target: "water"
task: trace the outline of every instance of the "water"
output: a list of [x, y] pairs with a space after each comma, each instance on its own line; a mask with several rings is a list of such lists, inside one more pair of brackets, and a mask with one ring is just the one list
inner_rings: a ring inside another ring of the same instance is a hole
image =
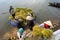
[[[8, 10], [10, 5], [13, 5], [15, 7], [29, 7], [35, 9], [38, 7], [42, 7], [43, 5], [46, 6], [47, 6], [48, 2], [60, 2], [60, 0], [1, 0], [0, 3], [0, 12], [3, 11], [4, 11]], [[37, 8], [37, 10], [38, 10], [38, 9]]]
[[[39, 18], [44, 17], [46, 17], [48, 14], [49, 16], [48, 17], [53, 17], [51, 16], [56, 17], [60, 19], [60, 9], [58, 8], [50, 7], [48, 6], [48, 2], [59, 2], [60, 4], [60, 0], [1, 0], [0, 3], [0, 13], [7, 12], [8, 12], [9, 6], [12, 5], [15, 7], [23, 7], [32, 8], [32, 9], [36, 15], [38, 15]], [[44, 15], [45, 15], [46, 16], [44, 16]]]
[[[60, 4], [60, 0], [0, 0], [0, 36], [2, 33], [3, 35], [6, 30], [11, 30], [11, 27], [9, 27], [8, 20], [9, 13], [8, 15], [9, 6], [11, 5], [16, 8], [17, 7], [22, 7], [31, 8], [36, 15], [37, 15], [38, 21], [39, 22], [41, 22], [41, 19], [43, 21], [44, 20], [48, 20], [55, 19], [60, 20], [60, 9], [59, 8], [51, 7], [48, 6], [48, 2], [59, 2]], [[7, 14], [4, 14], [5, 13]]]

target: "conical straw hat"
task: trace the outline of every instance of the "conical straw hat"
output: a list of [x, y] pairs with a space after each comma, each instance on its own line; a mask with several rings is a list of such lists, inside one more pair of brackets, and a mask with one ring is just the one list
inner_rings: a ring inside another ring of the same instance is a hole
[[46, 24], [52, 27], [54, 26], [52, 25], [51, 21], [45, 21], [47, 22], [43, 22]]
[[15, 19], [18, 19], [18, 16], [15, 16]]
[[33, 17], [29, 16], [28, 17], [27, 15], [26, 20], [33, 20]]

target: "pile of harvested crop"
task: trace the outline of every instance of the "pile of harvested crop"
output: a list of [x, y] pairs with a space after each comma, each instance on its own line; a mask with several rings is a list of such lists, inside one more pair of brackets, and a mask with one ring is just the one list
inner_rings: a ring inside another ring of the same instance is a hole
[[[23, 21], [23, 25], [25, 25], [27, 22], [26, 17], [30, 15], [34, 18], [34, 16], [33, 11], [29, 8], [15, 8], [14, 10], [15, 14], [15, 18], [18, 17], [18, 19], [19, 19]], [[10, 14], [9, 19], [14, 22], [14, 19]]]

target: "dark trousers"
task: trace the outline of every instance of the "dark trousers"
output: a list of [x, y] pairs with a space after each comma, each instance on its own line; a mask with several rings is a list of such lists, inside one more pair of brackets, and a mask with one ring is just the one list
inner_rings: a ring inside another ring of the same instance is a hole
[[24, 28], [24, 27], [21, 22], [18, 22], [17, 25], [18, 29], [21, 28], [25, 29]]
[[30, 20], [28, 24], [27, 24], [31, 31], [32, 30], [33, 30], [34, 23], [32, 19], [31, 22]]
[[15, 18], [15, 14], [16, 13], [12, 14], [12, 17]]

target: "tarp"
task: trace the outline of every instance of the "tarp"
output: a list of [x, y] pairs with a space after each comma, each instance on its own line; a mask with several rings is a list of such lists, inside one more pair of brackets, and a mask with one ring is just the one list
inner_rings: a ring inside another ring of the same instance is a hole
[[54, 40], [60, 40], [60, 29], [56, 30], [58, 31], [53, 32], [53, 34], [55, 38]]

